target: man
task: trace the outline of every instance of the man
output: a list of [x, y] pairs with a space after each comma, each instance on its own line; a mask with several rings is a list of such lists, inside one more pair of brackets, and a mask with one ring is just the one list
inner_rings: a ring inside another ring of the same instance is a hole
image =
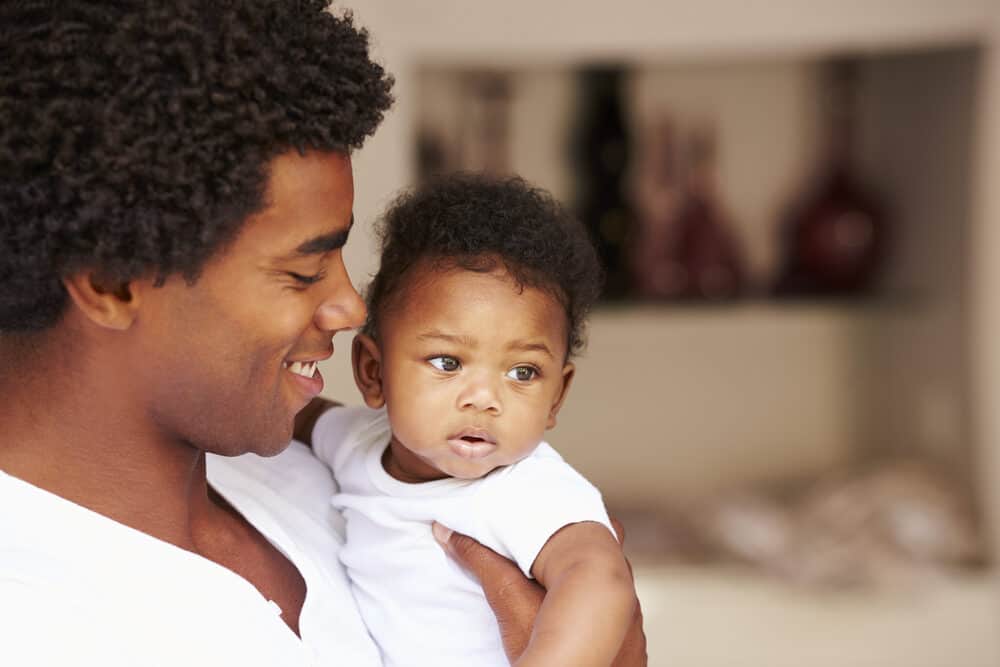
[[[313, 364], [332, 355], [332, 334], [361, 324], [365, 310], [344, 269], [341, 253], [353, 223], [351, 153], [374, 131], [391, 102], [391, 79], [368, 56], [367, 36], [348, 17], [330, 14], [323, 0], [111, 0], [103, 2], [17, 2], [0, 4], [0, 461], [0, 662], [7, 664], [379, 664], [378, 653], [361, 625], [337, 559], [340, 519], [327, 504], [334, 482], [305, 446], [288, 446], [295, 416], [323, 387]], [[445, 546], [480, 578], [493, 603], [513, 659], [526, 642], [540, 593], [492, 553], [456, 535]], [[638, 624], [620, 664], [642, 664], [644, 649]]]

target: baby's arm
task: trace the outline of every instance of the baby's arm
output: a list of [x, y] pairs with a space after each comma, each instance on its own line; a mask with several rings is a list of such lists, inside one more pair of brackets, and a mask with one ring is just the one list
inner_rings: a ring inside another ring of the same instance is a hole
[[538, 614], [528, 646], [514, 667], [549, 667], [556, 665], [607, 667], [612, 664], [632, 620], [637, 603], [630, 571], [619, 544], [604, 525], [588, 521], [565, 526], [550, 538], [540, 552], [531, 569], [532, 575], [548, 590]]
[[295, 416], [293, 434], [293, 438], [307, 445], [312, 446], [312, 438], [315, 425], [320, 416], [329, 409], [335, 407], [339, 407], [343, 404], [321, 397], [315, 397]]

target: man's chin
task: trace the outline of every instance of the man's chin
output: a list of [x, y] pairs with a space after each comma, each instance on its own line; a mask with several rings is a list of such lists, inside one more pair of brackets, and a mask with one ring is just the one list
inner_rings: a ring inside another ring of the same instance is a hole
[[264, 436], [259, 433], [251, 440], [249, 439], [243, 442], [243, 446], [229, 453], [220, 452], [221, 455], [236, 456], [244, 454], [253, 454], [265, 458], [271, 458], [284, 452], [290, 445], [292, 441], [292, 427], [290, 423], [287, 428], [279, 432], [273, 432]]
[[284, 452], [291, 444], [293, 440], [292, 428], [289, 428], [287, 433], [283, 434], [275, 439], [266, 443], [260, 443], [258, 447], [253, 450], [253, 453], [265, 458], [270, 458], [278, 455]]

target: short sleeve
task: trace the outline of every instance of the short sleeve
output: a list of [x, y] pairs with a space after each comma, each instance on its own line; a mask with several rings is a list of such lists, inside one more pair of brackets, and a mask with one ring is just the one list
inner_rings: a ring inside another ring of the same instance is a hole
[[385, 419], [385, 410], [375, 410], [361, 406], [342, 406], [329, 409], [318, 418], [314, 427], [312, 437], [312, 446], [316, 457], [330, 467], [336, 474], [350, 450], [364, 440], [366, 434], [379, 427], [379, 422]]
[[542, 443], [533, 455], [514, 465], [493, 474], [477, 498], [480, 528], [483, 532], [477, 539], [498, 551], [509, 555], [526, 575], [531, 577], [531, 566], [550, 537], [566, 525], [587, 521], [599, 522], [614, 534], [600, 491], [569, 465], [547, 443]]

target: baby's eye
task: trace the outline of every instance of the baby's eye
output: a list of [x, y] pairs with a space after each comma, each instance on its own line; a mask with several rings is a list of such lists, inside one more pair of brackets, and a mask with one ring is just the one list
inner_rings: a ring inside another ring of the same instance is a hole
[[439, 370], [447, 372], [452, 372], [458, 370], [460, 367], [460, 363], [456, 358], [444, 355], [441, 355], [427, 360], [430, 364]]
[[535, 378], [538, 374], [537, 370], [529, 366], [519, 366], [512, 369], [507, 373], [507, 377], [522, 382], [526, 382]]

